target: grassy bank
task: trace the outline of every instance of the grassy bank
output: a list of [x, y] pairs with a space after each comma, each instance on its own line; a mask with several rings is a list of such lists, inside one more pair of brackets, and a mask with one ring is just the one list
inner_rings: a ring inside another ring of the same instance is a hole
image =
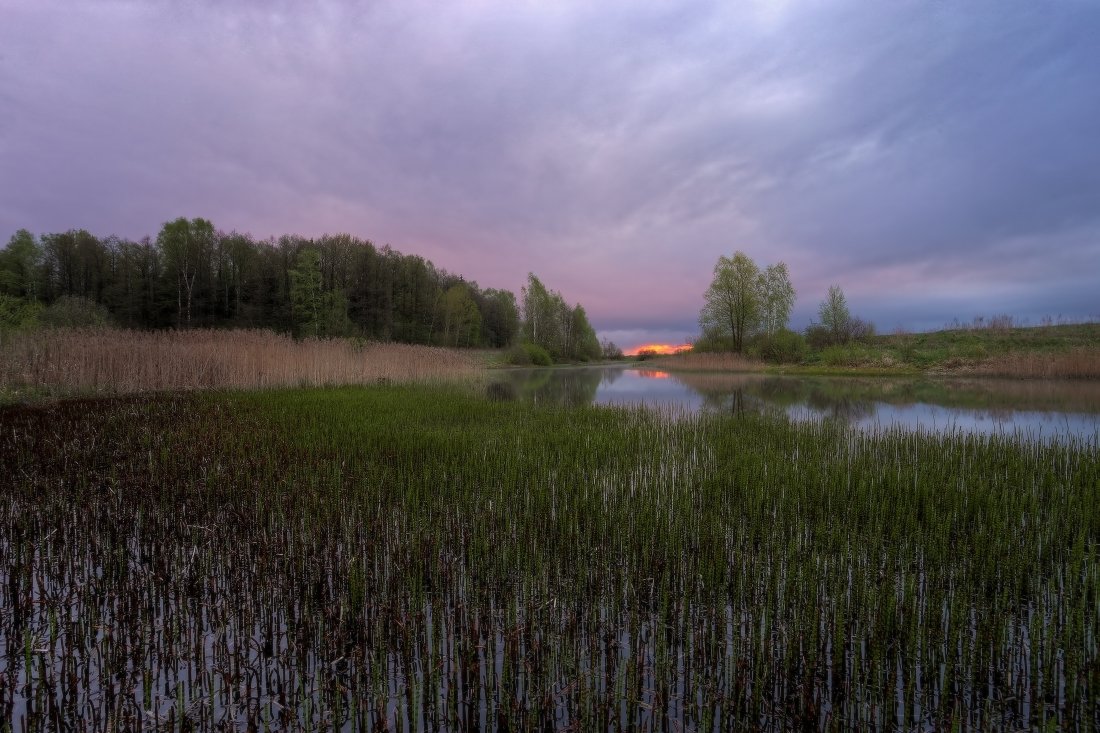
[[43, 730], [74, 719], [93, 729], [230, 725], [279, 728], [634, 728], [949, 728], [1094, 727], [1099, 719], [1100, 463], [1095, 445], [1021, 445], [1002, 438], [853, 433], [829, 424], [800, 425], [762, 417], [673, 419], [641, 411], [542, 408], [518, 402], [491, 402], [457, 388], [389, 387], [209, 393], [61, 403], [0, 410], [0, 474], [11, 477], [0, 508], [0, 648], [4, 656], [0, 709], [16, 729]]
[[864, 341], [806, 350], [796, 363], [776, 364], [737, 355], [686, 353], [652, 360], [656, 367], [686, 371], [763, 371], [780, 374], [874, 376], [899, 376], [920, 374], [1020, 378], [1075, 379], [1100, 379], [1100, 323], [1022, 328], [965, 328], [913, 334], [904, 333], [876, 336]]
[[165, 390], [247, 388], [365, 384], [381, 381], [416, 382], [461, 379], [475, 374], [484, 368], [476, 352], [415, 345], [358, 341], [350, 339], [295, 339], [266, 330], [235, 330], [137, 331], [104, 328], [100, 329], [48, 329], [0, 335], [0, 403], [28, 395], [121, 394]]

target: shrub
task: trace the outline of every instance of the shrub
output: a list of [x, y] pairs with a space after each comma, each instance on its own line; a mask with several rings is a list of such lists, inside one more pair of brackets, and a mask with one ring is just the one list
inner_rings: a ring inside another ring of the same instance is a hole
[[692, 352], [697, 353], [729, 353], [735, 351], [733, 339], [712, 334], [704, 334], [692, 344]]
[[767, 361], [782, 363], [797, 363], [803, 359], [806, 348], [806, 342], [800, 334], [786, 329], [781, 329], [775, 334], [761, 336], [755, 345], [758, 351], [758, 356]]
[[553, 362], [551, 356], [545, 349], [538, 345], [533, 343], [526, 342], [521, 345], [521, 349], [525, 352], [527, 359], [527, 363], [533, 364], [539, 366], [550, 366]]
[[833, 338], [832, 333], [824, 326], [820, 324], [812, 323], [805, 329], [805, 341], [811, 348], [819, 350], [824, 348], [832, 344]]
[[39, 318], [40, 322], [47, 326], [61, 328], [79, 328], [102, 327], [111, 325], [111, 317], [106, 308], [89, 299], [76, 296], [63, 296], [41, 311]]
[[505, 357], [506, 364], [517, 366], [530, 366], [531, 362], [530, 357], [527, 352], [523, 349], [521, 345], [516, 344], [507, 351]]
[[869, 341], [877, 334], [873, 323], [859, 318], [851, 318], [848, 324], [848, 335], [850, 339], [857, 341], [865, 342]]
[[41, 307], [36, 303], [16, 297], [0, 293], [0, 331], [28, 329], [37, 325]]
[[613, 342], [607, 339], [600, 342], [601, 350], [601, 357], [606, 360], [620, 360], [624, 358], [624, 355], [621, 349]]

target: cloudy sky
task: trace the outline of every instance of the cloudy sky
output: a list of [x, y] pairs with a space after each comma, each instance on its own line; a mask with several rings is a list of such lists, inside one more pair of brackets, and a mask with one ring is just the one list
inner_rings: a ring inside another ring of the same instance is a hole
[[198, 216], [258, 236], [348, 232], [425, 257], [484, 286], [519, 290], [528, 271], [587, 309], [596, 329], [627, 347], [641, 341], [679, 341], [696, 333], [699, 308], [717, 256], [742, 249], [762, 265], [785, 260], [798, 293], [793, 326], [806, 326], [831, 282], [842, 285], [853, 311], [885, 330], [935, 328], [952, 319], [1006, 313], [1022, 319], [1100, 315], [1100, 3], [1056, 0], [642, 2], [638, 0], [285, 2], [0, 0], [0, 238], [24, 226], [38, 233], [76, 228], [134, 238], [156, 233], [169, 218]]

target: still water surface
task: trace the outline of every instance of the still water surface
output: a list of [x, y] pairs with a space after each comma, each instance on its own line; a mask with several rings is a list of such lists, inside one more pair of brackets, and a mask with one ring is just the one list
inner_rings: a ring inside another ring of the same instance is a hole
[[497, 375], [519, 399], [566, 404], [643, 405], [699, 413], [781, 412], [796, 420], [839, 420], [864, 429], [895, 427], [941, 432], [958, 431], [974, 434], [1016, 434], [1035, 440], [1064, 440], [1070, 436], [1094, 440], [1100, 439], [1100, 384], [1094, 382], [944, 378], [860, 378], [772, 376], [764, 375], [673, 372], [633, 367], [586, 367], [575, 368], [511, 370]]

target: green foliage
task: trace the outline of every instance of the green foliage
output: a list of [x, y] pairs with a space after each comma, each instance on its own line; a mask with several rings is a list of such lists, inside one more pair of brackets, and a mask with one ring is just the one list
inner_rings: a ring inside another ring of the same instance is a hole
[[810, 348], [818, 350], [822, 349], [833, 343], [833, 335], [831, 331], [823, 325], [811, 323], [805, 330], [805, 340]]
[[692, 353], [721, 353], [734, 351], [734, 344], [732, 338], [721, 336], [713, 332], [704, 332], [703, 335], [696, 339], [692, 345]]
[[[361, 335], [370, 339], [425, 343], [457, 342], [469, 346], [505, 347], [515, 341], [519, 322], [515, 296], [506, 290], [484, 289], [437, 268], [421, 257], [401, 253], [343, 233], [311, 239], [291, 235], [259, 242], [247, 234], [218, 232], [209, 220], [180, 218], [165, 223], [155, 240], [132, 241], [112, 236], [99, 239], [83, 229], [43, 235], [40, 239], [21, 229], [0, 252], [0, 293], [47, 304], [66, 296], [85, 298], [106, 308], [119, 326], [142, 328], [227, 326], [270, 329], [304, 335]], [[444, 340], [443, 296], [455, 284], [463, 284], [478, 313], [466, 312], [464, 328]], [[317, 261], [300, 260], [303, 250], [314, 250]]]
[[33, 328], [39, 324], [38, 317], [42, 308], [38, 303], [3, 293], [0, 293], [0, 331], [19, 331]]
[[524, 340], [529, 343], [536, 344], [543, 349], [555, 360], [587, 361], [600, 358], [600, 344], [582, 306], [569, 307], [560, 293], [548, 290], [533, 273], [528, 275], [528, 284], [522, 289], [523, 305], [523, 319], [522, 331]]
[[42, 256], [42, 251], [32, 234], [24, 229], [20, 229], [11, 238], [7, 246], [0, 253], [0, 293], [32, 301], [36, 300], [39, 294], [40, 276], [39, 269]]
[[543, 348], [536, 344], [528, 342], [524, 342], [520, 345], [520, 349], [526, 357], [525, 363], [540, 366], [550, 366], [553, 362], [551, 355]]
[[471, 346], [479, 343], [482, 324], [482, 317], [465, 283], [459, 283], [452, 286], [443, 294], [441, 307], [442, 318], [441, 344], [449, 346]]
[[758, 287], [760, 302], [760, 328], [762, 333], [769, 336], [774, 336], [787, 329], [796, 294], [790, 280], [786, 263], [780, 262], [769, 266], [761, 273]]
[[826, 298], [819, 306], [819, 318], [822, 326], [830, 335], [831, 343], [838, 344], [846, 342], [850, 337], [850, 325], [851, 317], [844, 294], [839, 285], [831, 285]]
[[290, 300], [296, 334], [306, 336], [322, 336], [325, 319], [325, 306], [320, 267], [320, 255], [315, 249], [307, 248], [298, 253], [295, 266], [289, 271], [290, 287]]
[[214, 250], [215, 236], [213, 224], [208, 220], [197, 218], [190, 220], [182, 217], [164, 224], [157, 240], [163, 254], [166, 271], [175, 284], [177, 299], [177, 325], [191, 326], [196, 295], [201, 297], [211, 287], [208, 263]]
[[482, 329], [486, 345], [493, 347], [505, 347], [511, 345], [515, 340], [519, 331], [520, 321], [515, 296], [511, 291], [496, 289], [486, 289], [482, 295], [481, 313]]
[[749, 348], [749, 355], [770, 362], [784, 364], [792, 364], [800, 362], [806, 354], [806, 341], [800, 334], [784, 328], [772, 334], [762, 334], [754, 338]]
[[752, 336], [761, 333], [773, 335], [786, 328], [795, 299], [795, 291], [790, 282], [786, 265], [782, 262], [769, 266], [762, 272], [753, 260], [738, 250], [731, 259], [721, 255], [715, 266], [712, 283], [704, 295], [705, 302], [699, 320], [706, 349], [718, 350], [719, 345], [729, 344], [728, 350], [743, 352]]
[[113, 325], [113, 321], [109, 312], [101, 305], [90, 299], [77, 296], [63, 296], [42, 310], [38, 315], [38, 321], [43, 325], [51, 327], [68, 328], [104, 327]]
[[721, 256], [715, 266], [712, 283], [704, 295], [705, 303], [700, 315], [700, 325], [704, 334], [713, 338], [727, 338], [731, 340], [734, 351], [740, 352], [744, 350], [746, 340], [758, 325], [761, 307], [759, 290], [760, 272], [758, 267], [745, 253], [737, 251], [732, 258]]
[[537, 345], [526, 341], [515, 345], [507, 351], [506, 360], [508, 364], [519, 366], [549, 366], [554, 363], [548, 351]]

